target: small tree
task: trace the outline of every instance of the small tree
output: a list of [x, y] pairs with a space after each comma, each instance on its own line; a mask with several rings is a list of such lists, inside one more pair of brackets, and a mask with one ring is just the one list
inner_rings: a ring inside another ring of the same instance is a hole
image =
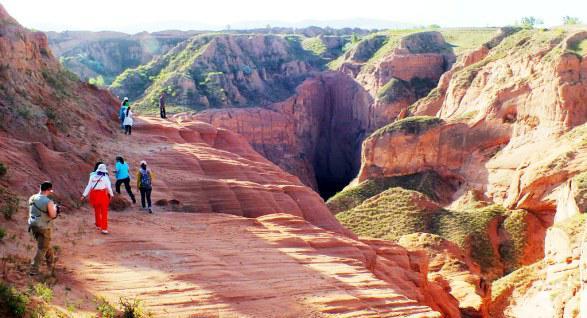
[[432, 29], [440, 29], [441, 27], [440, 25], [436, 24], [433, 24], [429, 25], [429, 28]]
[[580, 19], [577, 17], [576, 17], [567, 16], [563, 17], [563, 24], [566, 25], [576, 25], [581, 23]]
[[359, 42], [359, 38], [357, 34], [354, 31], [351, 36], [351, 43], [354, 43], [352, 44]]
[[521, 18], [520, 23], [520, 24], [523, 28], [530, 29], [534, 28], [537, 25], [543, 24], [543, 22], [541, 19], [531, 16], [527, 16], [529, 17], [525, 17]]

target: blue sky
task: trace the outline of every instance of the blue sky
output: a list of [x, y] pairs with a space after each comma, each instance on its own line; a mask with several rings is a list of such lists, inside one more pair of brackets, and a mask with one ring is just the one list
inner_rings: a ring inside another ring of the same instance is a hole
[[[352, 0], [290, 0], [286, 1], [252, 0], [216, 0], [194, 1], [168, 0], [162, 1], [116, 0], [84, 1], [60, 0], [44, 1], [34, 0], [2, 0], [1, 2], [11, 14], [24, 26], [45, 31], [54, 30], [110, 30], [128, 32], [152, 31], [166, 29], [198, 29], [205, 28], [220, 29], [229, 24], [233, 26], [258, 24], [260, 26], [270, 23], [276, 25], [311, 20], [335, 21], [333, 20], [362, 19], [401, 22], [418, 25], [437, 24], [448, 27], [512, 25], [523, 16], [535, 16], [540, 18], [549, 26], [561, 24], [561, 18], [566, 15], [579, 17], [583, 22], [587, 22], [587, 0], [560, 0], [556, 1], [502, 0], [487, 1], [469, 0], [401, 0]], [[370, 27], [367, 25], [357, 25], [361, 27]]]

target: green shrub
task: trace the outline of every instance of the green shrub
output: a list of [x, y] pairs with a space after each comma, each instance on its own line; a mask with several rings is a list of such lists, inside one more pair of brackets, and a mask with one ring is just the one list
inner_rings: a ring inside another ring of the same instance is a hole
[[537, 25], [543, 24], [543, 21], [540, 19], [532, 16], [528, 16], [526, 17], [522, 17], [520, 21], [520, 26], [527, 29], [531, 29], [535, 27]]
[[0, 312], [0, 316], [21, 318], [25, 316], [26, 312], [26, 307], [29, 302], [29, 298], [25, 294], [18, 292], [15, 288], [10, 286], [3, 282], [0, 282]]
[[7, 195], [3, 195], [5, 194], [1, 192], [1, 188], [0, 191], [0, 197], [4, 202], [0, 203], [0, 210], [6, 220], [11, 220], [13, 216], [18, 210], [19, 205], [20, 201], [18, 197], [13, 196], [9, 194]]
[[371, 136], [380, 136], [385, 134], [389, 134], [397, 132], [402, 132], [407, 134], [411, 134], [418, 135], [423, 133], [430, 129], [440, 125], [444, 122], [442, 119], [436, 117], [428, 116], [413, 116], [392, 123], [385, 126], [375, 131]]
[[4, 177], [7, 174], [8, 168], [6, 165], [0, 162], [0, 178]]
[[6, 235], [6, 231], [2, 228], [0, 228], [0, 241], [2, 241]]
[[116, 318], [117, 316], [117, 311], [105, 298], [101, 297], [97, 297], [96, 300], [96, 305], [97, 303], [96, 309], [98, 312], [101, 318]]
[[563, 17], [563, 24], [566, 25], [576, 25], [581, 23], [581, 20], [577, 17], [576, 17], [567, 16]]
[[142, 301], [135, 299], [131, 300], [126, 298], [120, 298], [119, 302], [122, 308], [122, 318], [143, 318], [152, 317], [152, 313], [146, 311], [143, 307]]
[[33, 293], [38, 296], [48, 303], [52, 301], [53, 297], [53, 292], [51, 288], [45, 284], [43, 283], [36, 283], [32, 288]]

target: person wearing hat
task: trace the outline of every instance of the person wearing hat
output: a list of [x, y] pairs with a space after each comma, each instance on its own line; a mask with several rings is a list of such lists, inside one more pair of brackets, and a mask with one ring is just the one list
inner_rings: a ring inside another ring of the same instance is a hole
[[[137, 187], [139, 188], [141, 195], [141, 204], [143, 209], [147, 209], [149, 213], [152, 213], [151, 198], [152, 186], [153, 174], [151, 170], [147, 168], [147, 164], [145, 160], [140, 161], [140, 168], [137, 174]], [[147, 204], [145, 206], [145, 198]]]
[[125, 130], [124, 123], [124, 122], [126, 115], [127, 110], [129, 105], [128, 106], [128, 101], [129, 101], [128, 97], [124, 97], [124, 99], [121, 105], [121, 107], [119, 113], [120, 125], [121, 123], [121, 129]]
[[108, 209], [111, 197], [113, 196], [112, 186], [109, 177], [107, 168], [105, 164], [100, 164], [95, 173], [90, 175], [89, 181], [82, 195], [81, 200], [83, 201], [89, 194], [89, 203], [93, 206], [95, 213], [95, 224], [100, 229], [103, 234], [108, 234]]
[[39, 265], [44, 257], [50, 271], [54, 272], [55, 259], [51, 245], [51, 221], [57, 218], [60, 208], [48, 196], [53, 193], [53, 187], [51, 182], [46, 181], [40, 184], [40, 192], [30, 197], [28, 201], [29, 207], [29, 216], [28, 220], [29, 230], [37, 243], [37, 250], [35, 255], [31, 262], [31, 266], [29, 274], [32, 276], [39, 274]]

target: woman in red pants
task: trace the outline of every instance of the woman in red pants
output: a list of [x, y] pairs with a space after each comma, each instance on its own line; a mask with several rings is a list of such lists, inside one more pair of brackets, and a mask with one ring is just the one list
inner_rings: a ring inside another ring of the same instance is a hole
[[81, 198], [82, 202], [89, 194], [89, 202], [94, 207], [95, 213], [95, 225], [101, 230], [102, 234], [108, 234], [108, 210], [110, 199], [113, 195], [111, 184], [108, 174], [107, 168], [105, 164], [100, 164], [95, 173], [91, 174], [90, 178]]

